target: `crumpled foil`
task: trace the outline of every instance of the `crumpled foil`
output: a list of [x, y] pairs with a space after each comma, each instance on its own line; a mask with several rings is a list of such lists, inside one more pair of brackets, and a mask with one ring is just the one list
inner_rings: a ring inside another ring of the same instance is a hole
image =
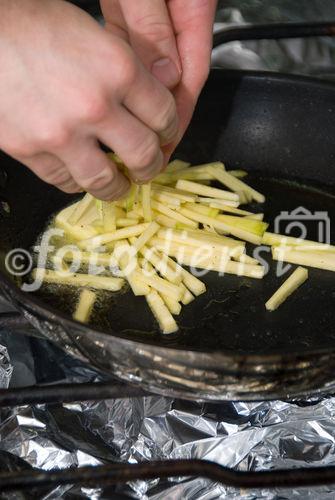
[[10, 361], [7, 348], [0, 344], [0, 389], [7, 389], [9, 385], [13, 370], [13, 368], [10, 362]]
[[[280, 401], [252, 403], [239, 402], [216, 404], [202, 404], [152, 396], [145, 398], [24, 407], [0, 410], [0, 470], [20, 470], [34, 467], [46, 470], [119, 462], [132, 463], [153, 459], [194, 458], [206, 459], [240, 470], [250, 471], [307, 466], [335, 465], [335, 397], [289, 403]], [[51, 491], [32, 491], [9, 494], [0, 493], [0, 498], [13, 499], [61, 499], [79, 498], [100, 499], [113, 498], [214, 500], [219, 499], [272, 500], [311, 499], [326, 500], [335, 498], [335, 485], [308, 489], [272, 490], [238, 490], [200, 478], [181, 478], [170, 480], [135, 481], [129, 484], [106, 488], [58, 487]], [[12, 332], [0, 332], [0, 342], [8, 347], [9, 357], [6, 349], [0, 345], [0, 387], [33, 385], [37, 383], [76, 382], [92, 382], [104, 379], [101, 374], [67, 355], [48, 342], [16, 335]], [[334, 40], [324, 38], [317, 40], [233, 42], [215, 50], [213, 54], [213, 64], [230, 68], [265, 69], [331, 76], [334, 72]], [[294, 2], [286, 0], [224, 0], [225, 8], [219, 11], [215, 28], [250, 23], [335, 19], [335, 3], [330, 0], [301, 0]]]
[[[90, 401], [67, 404], [24, 406], [12, 409], [4, 408], [0, 409], [0, 470], [21, 470], [33, 467], [46, 470], [121, 462], [132, 463], [148, 460], [187, 458], [207, 459], [238, 470], [250, 471], [328, 465], [335, 465], [335, 397], [287, 402], [237, 402], [214, 404], [181, 401], [157, 396], [121, 400]], [[217, 499], [310, 499], [335, 499], [335, 485], [308, 489], [242, 490], [232, 488], [201, 478], [176, 478], [169, 480], [136, 481], [123, 485], [94, 488], [71, 486], [56, 487], [52, 490], [32, 491], [0, 495], [3, 499], [61, 499], [82, 498], [100, 500], [108, 498], [129, 498], [157, 500], [170, 499], [212, 500]], [[15, 346], [9, 349], [16, 385], [24, 385], [24, 379], [29, 372], [35, 383], [76, 382], [80, 383], [104, 380], [101, 374], [64, 353], [47, 341], [26, 337], [10, 332], [0, 332], [0, 342]]]

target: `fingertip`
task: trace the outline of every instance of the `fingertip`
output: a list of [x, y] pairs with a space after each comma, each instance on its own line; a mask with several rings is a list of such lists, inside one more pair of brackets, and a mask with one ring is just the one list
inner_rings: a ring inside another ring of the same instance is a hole
[[164, 157], [161, 149], [159, 149], [156, 156], [155, 160], [148, 166], [144, 169], [133, 169], [129, 170], [130, 175], [132, 179], [135, 183], [140, 185], [145, 184], [153, 180], [161, 171], [164, 165]]
[[100, 199], [104, 201], [115, 201], [121, 198], [126, 195], [126, 194], [130, 188], [130, 183], [128, 179], [124, 175], [120, 173], [118, 177], [117, 182], [113, 182], [112, 184], [107, 186], [100, 192], [94, 194], [96, 198]]

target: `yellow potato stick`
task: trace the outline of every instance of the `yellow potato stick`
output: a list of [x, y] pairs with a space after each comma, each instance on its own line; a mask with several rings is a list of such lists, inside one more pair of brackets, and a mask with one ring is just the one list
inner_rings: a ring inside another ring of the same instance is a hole
[[313, 241], [312, 240], [300, 239], [283, 235], [267, 232], [265, 232], [263, 236], [262, 243], [266, 245], [273, 246], [278, 246], [299, 247], [299, 252], [301, 249], [301, 247], [305, 247], [309, 251], [315, 251], [319, 252], [323, 251], [328, 252], [335, 252], [335, 246], [333, 245], [325, 244]]
[[133, 226], [139, 224], [139, 218], [135, 219], [131, 218], [126, 217], [128, 218], [122, 218], [116, 219], [116, 226], [117, 228], [128, 227]]
[[144, 231], [136, 240], [133, 244], [134, 248], [138, 251], [155, 235], [160, 228], [160, 226], [155, 222], [151, 222], [147, 228]]
[[167, 194], [171, 197], [180, 200], [180, 202], [195, 202], [199, 199], [197, 195], [193, 195], [190, 193], [173, 188], [167, 186], [161, 185], [152, 184], [152, 191], [154, 192]]
[[156, 210], [162, 214], [188, 226], [192, 228], [196, 228], [198, 227], [198, 223], [182, 215], [181, 213], [171, 209], [167, 207], [161, 203], [154, 201], [152, 201], [152, 208]]
[[245, 219], [254, 220], [263, 221], [264, 217], [264, 214], [262, 213], [256, 213], [258, 214], [254, 214], [246, 216], [245, 215]]
[[71, 225], [75, 225], [79, 222], [82, 217], [94, 203], [94, 199], [92, 195], [88, 193], [86, 193], [82, 199], [77, 203], [76, 202], [75, 207], [72, 213], [69, 218], [69, 222]]
[[266, 309], [270, 311], [274, 311], [296, 290], [308, 279], [308, 270], [302, 267], [298, 267], [280, 287], [269, 300], [265, 304]]
[[183, 305], [187, 305], [191, 303], [196, 298], [192, 294], [182, 282], [181, 286], [183, 291], [183, 295], [181, 301]]
[[168, 296], [177, 301], [181, 300], [182, 296], [182, 290], [179, 286], [174, 284], [170, 282], [165, 279], [159, 277], [156, 273], [148, 272], [148, 269], [143, 269], [143, 267], [140, 271], [141, 276], [143, 280], [147, 285], [161, 293]]
[[217, 219], [221, 216], [219, 216], [216, 218], [209, 217], [187, 209], [182, 208], [179, 212], [186, 217], [190, 219], [201, 223], [210, 225], [216, 229], [221, 230], [230, 234], [242, 240], [247, 241], [256, 245], [260, 245], [262, 241], [262, 237], [256, 234], [252, 233], [240, 228], [238, 228], [231, 224], [228, 224]]
[[175, 228], [178, 223], [177, 222], [177, 221], [157, 212], [154, 211], [153, 213], [154, 215], [153, 216], [156, 222], [162, 226], [169, 228]]
[[162, 184], [172, 184], [180, 179], [196, 181], [209, 181], [214, 179], [213, 175], [205, 169], [200, 170], [195, 167], [191, 167], [175, 172], [169, 173], [165, 173], [161, 174], [155, 178], [155, 183]]
[[259, 203], [265, 203], [265, 196], [249, 186], [245, 183], [232, 175], [219, 166], [215, 166], [210, 168], [210, 172], [214, 177], [216, 179], [224, 185], [230, 189], [235, 192], [242, 192], [250, 196], [254, 200]]
[[272, 253], [273, 259], [279, 261], [286, 262], [303, 266], [312, 267], [324, 270], [335, 271], [335, 254], [331, 252], [303, 252], [299, 251], [299, 247], [272, 247]]
[[181, 170], [182, 170], [190, 166], [190, 163], [186, 162], [181, 160], [175, 159], [168, 164], [166, 168], [166, 172], [169, 173], [175, 172]]
[[105, 232], [109, 232], [117, 230], [116, 229], [116, 208], [113, 202], [110, 202], [102, 201], [103, 226]]
[[74, 225], [69, 222], [69, 218], [73, 211], [73, 205], [66, 208], [61, 211], [57, 215], [55, 219], [55, 226], [63, 230], [71, 239], [75, 240], [79, 240], [91, 238], [98, 234], [98, 231], [92, 226], [88, 226]]
[[157, 201], [170, 205], [172, 207], [179, 207], [181, 204], [180, 199], [171, 196], [167, 193], [155, 191], [153, 191], [152, 198]]
[[245, 252], [245, 244], [242, 242], [233, 241], [231, 244], [230, 240], [220, 240], [221, 237], [211, 233], [207, 233], [209, 237], [200, 236], [190, 233], [186, 230], [180, 231], [169, 229], [160, 229], [157, 234], [157, 237], [164, 240], [168, 240], [166, 242], [176, 243], [185, 246], [189, 246], [198, 248], [202, 246], [205, 247], [210, 247], [214, 251], [221, 252], [226, 252], [230, 255], [239, 255]]
[[253, 233], [259, 236], [263, 236], [264, 232], [265, 232], [269, 225], [261, 220], [257, 220], [245, 217], [241, 217], [233, 215], [224, 215], [222, 214], [217, 216], [218, 220], [233, 226], [240, 229]]
[[151, 263], [160, 274], [164, 278], [171, 282], [171, 283], [178, 284], [182, 281], [181, 273], [177, 273], [169, 266], [167, 257], [159, 254], [154, 248], [150, 248], [143, 246], [140, 251], [140, 252], [147, 261]]
[[159, 324], [161, 331], [165, 334], [170, 334], [175, 332], [179, 329], [174, 319], [166, 305], [165, 305], [163, 300], [155, 290], [151, 290], [149, 294], [146, 295], [146, 300], [154, 316]]
[[159, 294], [162, 299], [172, 315], [179, 315], [181, 311], [182, 307], [181, 304], [170, 297], [161, 293]]
[[233, 259], [236, 260], [239, 262], [240, 262], [253, 265], [258, 265], [261, 263], [256, 259], [254, 258], [249, 256], [246, 254], [242, 254], [236, 258]]
[[89, 287], [97, 289], [102, 289], [112, 291], [119, 291], [124, 284], [124, 280], [120, 278], [102, 276], [85, 274], [64, 273], [50, 270], [40, 269], [35, 269], [32, 273], [33, 277], [36, 278], [36, 276], [41, 277], [44, 282], [49, 283], [54, 283], [79, 287]]
[[92, 249], [97, 248], [107, 243], [114, 241], [126, 239], [133, 236], [137, 236], [141, 234], [146, 230], [150, 223], [143, 223], [137, 225], [125, 228], [119, 229], [113, 232], [104, 234], [85, 240], [79, 242], [78, 245], [83, 249]]
[[84, 289], [81, 293], [79, 299], [76, 309], [73, 315], [73, 319], [86, 324], [89, 320], [96, 300], [96, 293], [90, 290]]
[[206, 292], [206, 288], [205, 284], [191, 273], [185, 269], [172, 259], [169, 256], [168, 263], [177, 274], [181, 274], [184, 285], [195, 295], [198, 296]]
[[233, 215], [246, 216], [250, 216], [255, 215], [251, 212], [249, 212], [245, 210], [243, 210], [233, 206], [228, 206], [223, 202], [224, 203], [213, 202], [215, 203], [210, 203], [209, 207], [210, 206], [213, 206], [214, 208], [218, 208], [220, 211], [233, 214]]
[[225, 208], [230, 208], [234, 209], [239, 207], [239, 202], [237, 201], [226, 200], [214, 198], [204, 197], [198, 197], [197, 202], [203, 204], [208, 205], [213, 208], [218, 208], [219, 210], [226, 211]]
[[252, 265], [233, 261], [221, 256], [214, 255], [210, 256], [201, 253], [196, 254], [192, 254], [178, 250], [170, 249], [168, 251], [169, 256], [174, 257], [180, 265], [185, 265], [197, 269], [202, 269], [221, 273], [234, 274], [240, 276], [244, 276], [259, 279], [263, 279], [265, 272], [265, 268], [260, 265]]
[[184, 207], [199, 213], [202, 214], [206, 215], [210, 217], [215, 217], [219, 214], [220, 210], [215, 208], [210, 207], [199, 203], [185, 203]]
[[237, 178], [243, 178], [247, 176], [248, 174], [248, 172], [244, 170], [231, 170], [226, 172], [233, 176]]
[[60, 256], [67, 262], [77, 262], [81, 265], [89, 264], [93, 266], [100, 265], [111, 269], [116, 267], [117, 263], [113, 255], [109, 253], [90, 252], [86, 252], [78, 250], [70, 250], [63, 252], [56, 252], [55, 257]]
[[[181, 306], [179, 302], [168, 295], [163, 294], [165, 293], [160, 292], [159, 294], [168, 308], [172, 315], [179, 315], [181, 311]], [[148, 262], [147, 261], [145, 262], [141, 262], [142, 267], [150, 272], [155, 276], [157, 276], [157, 274], [155, 270], [152, 265]]]
[[148, 222], [152, 221], [151, 200], [151, 184], [149, 183], [141, 186], [141, 195], [144, 220]]
[[118, 263], [121, 270], [124, 274], [135, 296], [141, 296], [146, 295], [150, 291], [148, 286], [143, 281], [141, 276], [139, 272], [139, 266], [135, 255], [127, 241], [121, 241], [116, 243], [115, 248], [114, 256]]
[[176, 185], [177, 189], [179, 189], [200, 195], [206, 197], [210, 197], [227, 200], [234, 201], [239, 201], [239, 196], [235, 193], [199, 184], [189, 181], [183, 180], [179, 180]]

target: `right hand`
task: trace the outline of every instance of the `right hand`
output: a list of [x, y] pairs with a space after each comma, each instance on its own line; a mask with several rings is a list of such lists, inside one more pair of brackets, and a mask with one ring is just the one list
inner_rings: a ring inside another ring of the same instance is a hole
[[146, 182], [155, 177], [165, 165], [161, 146], [172, 142], [178, 131], [178, 121], [174, 99], [168, 90], [153, 77], [138, 60], [126, 42], [107, 32], [88, 15], [78, 8], [60, 0], [8, 0], [0, 4], [0, 40], [2, 44], [0, 91], [0, 148], [26, 165], [42, 179], [69, 193], [84, 190], [103, 200], [117, 199], [125, 193], [129, 186], [128, 180], [106, 156], [99, 146], [99, 141], [112, 149], [128, 167], [134, 182]]

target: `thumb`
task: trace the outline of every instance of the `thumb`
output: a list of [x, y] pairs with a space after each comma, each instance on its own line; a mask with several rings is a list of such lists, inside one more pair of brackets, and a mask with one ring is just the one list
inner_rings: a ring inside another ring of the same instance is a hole
[[126, 25], [132, 47], [148, 70], [165, 86], [171, 89], [179, 84], [181, 77], [181, 65], [176, 42], [176, 38], [165, 0], [119, 0], [122, 12]]

